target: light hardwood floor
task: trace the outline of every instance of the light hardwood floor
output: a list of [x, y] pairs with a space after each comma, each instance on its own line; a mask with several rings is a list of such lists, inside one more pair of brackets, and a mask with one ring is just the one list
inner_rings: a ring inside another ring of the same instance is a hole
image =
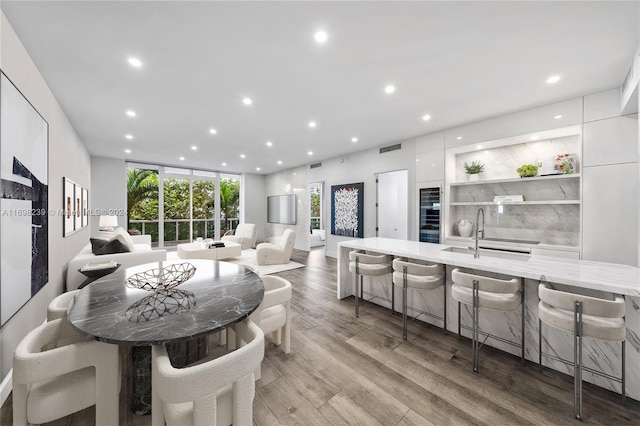
[[[479, 374], [471, 371], [471, 345], [468, 339], [459, 340], [454, 333], [443, 334], [442, 330], [417, 321], [410, 323], [408, 341], [401, 339], [401, 315], [391, 315], [389, 310], [367, 303], [362, 304], [360, 318], [354, 318], [354, 299], [336, 300], [336, 260], [325, 256], [321, 247], [310, 252], [294, 251], [293, 260], [306, 264], [305, 268], [279, 273], [293, 283], [292, 354], [286, 355], [271, 343], [267, 345], [261, 380], [257, 381], [254, 405], [254, 423], [259, 426], [284, 424], [351, 425], [440, 425], [463, 424], [507, 425], [526, 424], [578, 424], [573, 418], [573, 382], [571, 377], [546, 369], [541, 374], [534, 363], [521, 366], [518, 358], [487, 347], [482, 348]], [[584, 424], [640, 425], [640, 403], [629, 400], [624, 407], [616, 394], [585, 384], [584, 399]], [[92, 408], [52, 423], [57, 426], [93, 424], [94, 415]], [[150, 416], [135, 416], [125, 409], [126, 394], [123, 386], [121, 409], [121, 425], [150, 425]], [[0, 424], [11, 424], [11, 398], [2, 407]]]

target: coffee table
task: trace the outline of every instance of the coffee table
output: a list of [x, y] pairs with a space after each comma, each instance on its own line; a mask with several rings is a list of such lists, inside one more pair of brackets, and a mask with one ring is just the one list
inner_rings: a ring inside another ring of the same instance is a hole
[[206, 245], [195, 243], [177, 244], [177, 254], [179, 258], [187, 259], [221, 260], [240, 256], [242, 251], [241, 244], [225, 241], [225, 247], [213, 248], [208, 248]]

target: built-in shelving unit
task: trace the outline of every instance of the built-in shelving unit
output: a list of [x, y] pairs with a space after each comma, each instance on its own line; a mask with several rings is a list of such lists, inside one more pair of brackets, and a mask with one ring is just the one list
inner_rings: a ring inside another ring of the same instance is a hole
[[524, 205], [522, 206], [531, 205], [579, 205], [581, 201], [577, 200], [549, 200], [547, 201], [534, 201], [512, 202], [489, 202], [491, 201], [483, 202], [451, 202], [450, 205], [453, 206], [475, 206], [496, 205], [494, 206], [503, 205], [507, 205], [511, 206]]
[[571, 179], [580, 178], [580, 173], [575, 173], [573, 174], [563, 174], [520, 178], [495, 179], [489, 180], [484, 180], [461, 182], [453, 182], [450, 184], [452, 187], [457, 186], [482, 185], [500, 183], [519, 182], [517, 183], [550, 180], [567, 179]]

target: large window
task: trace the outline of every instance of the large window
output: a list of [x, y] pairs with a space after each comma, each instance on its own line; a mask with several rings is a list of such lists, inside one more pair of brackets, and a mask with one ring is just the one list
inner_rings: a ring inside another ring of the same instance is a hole
[[191, 241], [198, 237], [219, 239], [226, 232], [235, 228], [239, 221], [240, 176], [213, 172], [157, 166], [150, 166], [130, 163], [128, 169], [128, 227], [141, 233], [151, 235], [153, 243], [159, 246], [168, 246]]

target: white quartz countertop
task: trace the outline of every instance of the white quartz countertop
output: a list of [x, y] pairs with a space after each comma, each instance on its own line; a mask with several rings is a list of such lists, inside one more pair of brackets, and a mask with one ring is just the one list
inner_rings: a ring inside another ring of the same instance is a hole
[[416, 259], [473, 269], [562, 284], [583, 288], [640, 297], [640, 268], [625, 265], [541, 256], [522, 256], [521, 260], [493, 257], [481, 254], [479, 258], [474, 258], [472, 253], [460, 253], [445, 251], [452, 246], [447, 245], [383, 238], [371, 238], [357, 239], [340, 242], [337, 246], [352, 249], [368, 250], [379, 253]]

